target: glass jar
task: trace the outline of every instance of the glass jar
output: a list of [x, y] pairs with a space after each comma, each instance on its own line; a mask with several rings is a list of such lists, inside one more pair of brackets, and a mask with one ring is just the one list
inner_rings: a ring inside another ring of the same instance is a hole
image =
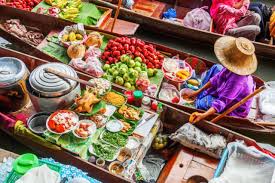
[[16, 58], [10, 57], [4, 57], [0, 58], [0, 112], [15, 112], [19, 110], [29, 103], [29, 98], [26, 87], [26, 82], [25, 82], [29, 75], [29, 72], [24, 63], [20, 60]]

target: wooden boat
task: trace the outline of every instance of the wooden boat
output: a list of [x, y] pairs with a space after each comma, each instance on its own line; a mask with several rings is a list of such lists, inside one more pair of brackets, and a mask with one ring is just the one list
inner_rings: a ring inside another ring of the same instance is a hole
[[[58, 19], [48, 16], [27, 12], [21, 15], [22, 19], [22, 23], [31, 27], [35, 26], [42, 30], [45, 36], [48, 34], [57, 30], [62, 30], [64, 26], [72, 24], [71, 23]], [[245, 132], [265, 134], [269, 134], [272, 135], [275, 131], [273, 128], [266, 128], [260, 125], [257, 125], [254, 121], [250, 119], [230, 117], [228, 116], [219, 121], [219, 124], [233, 130], [236, 130], [242, 133]], [[38, 49], [36, 49], [40, 47], [35, 47], [23, 41], [19, 38], [13, 35], [8, 32], [0, 25], [0, 31], [4, 37], [28, 51], [25, 52], [36, 57], [51, 61], [60, 61], [57, 59], [52, 57]], [[189, 57], [195, 57], [199, 59], [204, 63], [207, 68], [209, 68], [215, 63], [210, 61], [173, 49], [160, 45], [154, 44], [159, 51], [170, 57], [177, 56], [183, 60]], [[0, 11], [2, 7], [6, 12], [2, 18], [2, 21], [6, 19], [10, 19], [14, 17], [19, 17], [20, 11], [16, 9], [7, 7], [0, 6]], [[190, 113], [201, 111], [196, 109], [180, 105], [170, 103], [154, 98], [155, 99], [167, 104], [172, 105], [177, 108]], [[113, 38], [121, 35], [100, 30], [93, 28], [86, 27], [87, 31], [95, 30], [100, 32], [104, 36], [109, 38]], [[257, 87], [263, 86], [264, 81], [259, 78], [255, 76], [254, 77]], [[42, 18], [44, 24], [38, 24]]]
[[[170, 149], [158, 152], [161, 156], [166, 157], [167, 162], [159, 177], [157, 182], [162, 183], [167, 182], [186, 182], [191, 177], [195, 175], [199, 175], [204, 177], [208, 180], [212, 178], [215, 170], [218, 164], [218, 160], [181, 146], [182, 145], [177, 144]], [[6, 129], [3, 120], [0, 124], [0, 129], [21, 143], [43, 156], [52, 157], [61, 162], [67, 164], [71, 164], [89, 173], [89, 175], [103, 182], [130, 182], [133, 180], [126, 179], [120, 176], [113, 175], [106, 170], [88, 162], [69, 152], [59, 147], [45, 147], [33, 139], [23, 135], [17, 136], [12, 129]], [[163, 111], [160, 116], [162, 123], [163, 132], [170, 134], [187, 122], [190, 114], [186, 113], [168, 105], [164, 104]], [[231, 142], [237, 140], [243, 140], [248, 145], [253, 145], [257, 146], [256, 141], [254, 140], [214, 124], [204, 121], [203, 123], [199, 123], [195, 126], [207, 133], [220, 134], [226, 138], [227, 142]], [[49, 63], [47, 61], [24, 54], [8, 49], [0, 48], [0, 57], [14, 57], [22, 60], [26, 65], [30, 71], [31, 71], [41, 64]], [[78, 72], [79, 78], [86, 80], [92, 79], [91, 77], [83, 73]], [[121, 88], [114, 85], [113, 89], [121, 92]], [[153, 136], [154, 135], [148, 135], [145, 140], [146, 141]], [[24, 113], [25, 109], [21, 109], [20, 113]], [[142, 149], [143, 154], [148, 150]], [[143, 160], [143, 156], [139, 161]]]
[[[211, 7], [211, 1], [203, 0], [205, 1], [198, 0], [194, 0], [191, 2], [188, 0], [175, 0], [171, 1], [165, 0], [137, 0], [133, 6], [133, 10], [128, 9], [123, 7], [120, 8], [120, 17], [126, 20], [129, 20], [138, 23], [143, 26], [150, 31], [154, 31], [158, 33], [165, 33], [165, 35], [176, 36], [174, 37], [200, 41], [198, 42], [202, 43], [203, 42], [213, 44], [217, 39], [223, 35], [213, 32], [213, 22], [209, 31], [207, 31], [191, 28], [184, 27], [181, 23], [173, 23], [168, 21], [162, 20], [162, 13], [169, 8], [175, 8], [177, 12], [177, 18], [182, 19], [185, 17], [188, 12], [195, 8], [206, 6]], [[271, 40], [269, 44], [254, 42], [257, 54], [269, 57], [274, 58], [275, 54], [275, 46]], [[89, 0], [98, 5], [111, 8], [115, 10], [117, 7], [117, 0]]]
[[[100, 11], [104, 12], [103, 14], [95, 26], [90, 25], [86, 25], [86, 27], [92, 27], [107, 31], [111, 31], [111, 28], [114, 21], [114, 18], [112, 18], [112, 9], [104, 7], [98, 6], [97, 7]], [[134, 35], [137, 30], [139, 26], [139, 24], [134, 23], [119, 19], [116, 19], [116, 20], [113, 32], [116, 33], [118, 33], [124, 35]], [[9, 6], [0, 5], [1, 12], [2, 10], [3, 12], [3, 16], [5, 13], [9, 13]], [[29, 13], [30, 12], [19, 9], [13, 8], [11, 9], [16, 9], [13, 11], [17, 11], [20, 15], [21, 14]], [[68, 20], [63, 19], [63, 22], [65, 22], [68, 24], [75, 24], [75, 23]], [[34, 14], [33, 12], [33, 16], [36, 16], [35, 12]], [[53, 18], [59, 19], [60, 18], [52, 17]], [[48, 15], [43, 15], [46, 16], [50, 16]], [[44, 20], [43, 18], [40, 20]]]

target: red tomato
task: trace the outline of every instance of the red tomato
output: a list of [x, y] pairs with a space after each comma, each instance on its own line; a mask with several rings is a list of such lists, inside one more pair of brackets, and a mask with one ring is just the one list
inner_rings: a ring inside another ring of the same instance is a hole
[[131, 43], [132, 45], [136, 45], [137, 39], [135, 38], [131, 38]]
[[55, 121], [53, 120], [49, 120], [48, 125], [51, 130], [55, 130], [56, 126]]
[[132, 53], [136, 52], [135, 51], [135, 47], [134, 46], [130, 46], [129, 48]]
[[115, 46], [111, 48], [112, 51], [116, 51], [118, 49], [117, 46]]
[[127, 52], [125, 50], [121, 50], [121, 54], [125, 54]]
[[126, 52], [127, 51], [129, 50], [129, 44], [124, 44], [124, 48]]
[[116, 57], [116, 56], [120, 56], [120, 51], [113, 51], [113, 54], [112, 55]]
[[61, 133], [65, 132], [65, 128], [64, 125], [56, 125], [55, 131], [59, 133]]

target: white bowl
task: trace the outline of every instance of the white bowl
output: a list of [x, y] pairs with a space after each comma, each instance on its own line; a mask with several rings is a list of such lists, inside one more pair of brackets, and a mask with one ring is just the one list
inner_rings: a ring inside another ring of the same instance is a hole
[[[77, 138], [86, 139], [90, 137], [96, 132], [97, 128], [95, 123], [91, 120], [80, 120], [78, 124], [74, 130], [72, 131], [73, 133]], [[82, 123], [90, 123], [93, 125], [88, 128], [90, 133], [89, 136], [85, 137], [82, 137], [78, 135], [75, 131], [80, 125]]]
[[[111, 132], [118, 132], [122, 130], [124, 126], [122, 122], [120, 120], [114, 119], [115, 120], [111, 120], [106, 123], [106, 129]], [[114, 128], [114, 125], [117, 125], [117, 128]]]

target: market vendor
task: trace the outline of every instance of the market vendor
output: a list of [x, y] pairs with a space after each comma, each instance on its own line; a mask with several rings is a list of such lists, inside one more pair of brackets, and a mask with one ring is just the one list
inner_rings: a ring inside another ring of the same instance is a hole
[[[257, 60], [255, 54], [255, 48], [251, 41], [245, 38], [237, 38], [225, 36], [217, 40], [214, 46], [214, 50], [217, 58], [223, 66], [215, 65], [207, 72], [202, 82], [205, 83], [199, 90], [186, 93], [187, 97], [196, 97], [195, 105], [197, 109], [207, 110], [203, 113], [193, 113], [190, 118], [190, 122], [197, 122], [215, 113], [221, 113], [240, 101], [253, 92], [255, 88], [255, 84], [251, 75], [251, 74], [255, 72], [257, 68]], [[251, 99], [230, 113], [229, 115], [243, 118], [247, 116], [251, 107], [252, 99]]]
[[261, 21], [261, 16], [258, 14], [254, 12], [250, 11], [248, 11], [249, 3], [250, 5], [250, 0], [213, 0], [212, 5], [210, 11], [211, 16], [213, 19], [216, 29], [217, 33], [224, 34], [236, 37], [245, 37], [251, 40], [255, 40], [256, 36], [260, 33], [261, 29], [260, 29], [259, 25]]

